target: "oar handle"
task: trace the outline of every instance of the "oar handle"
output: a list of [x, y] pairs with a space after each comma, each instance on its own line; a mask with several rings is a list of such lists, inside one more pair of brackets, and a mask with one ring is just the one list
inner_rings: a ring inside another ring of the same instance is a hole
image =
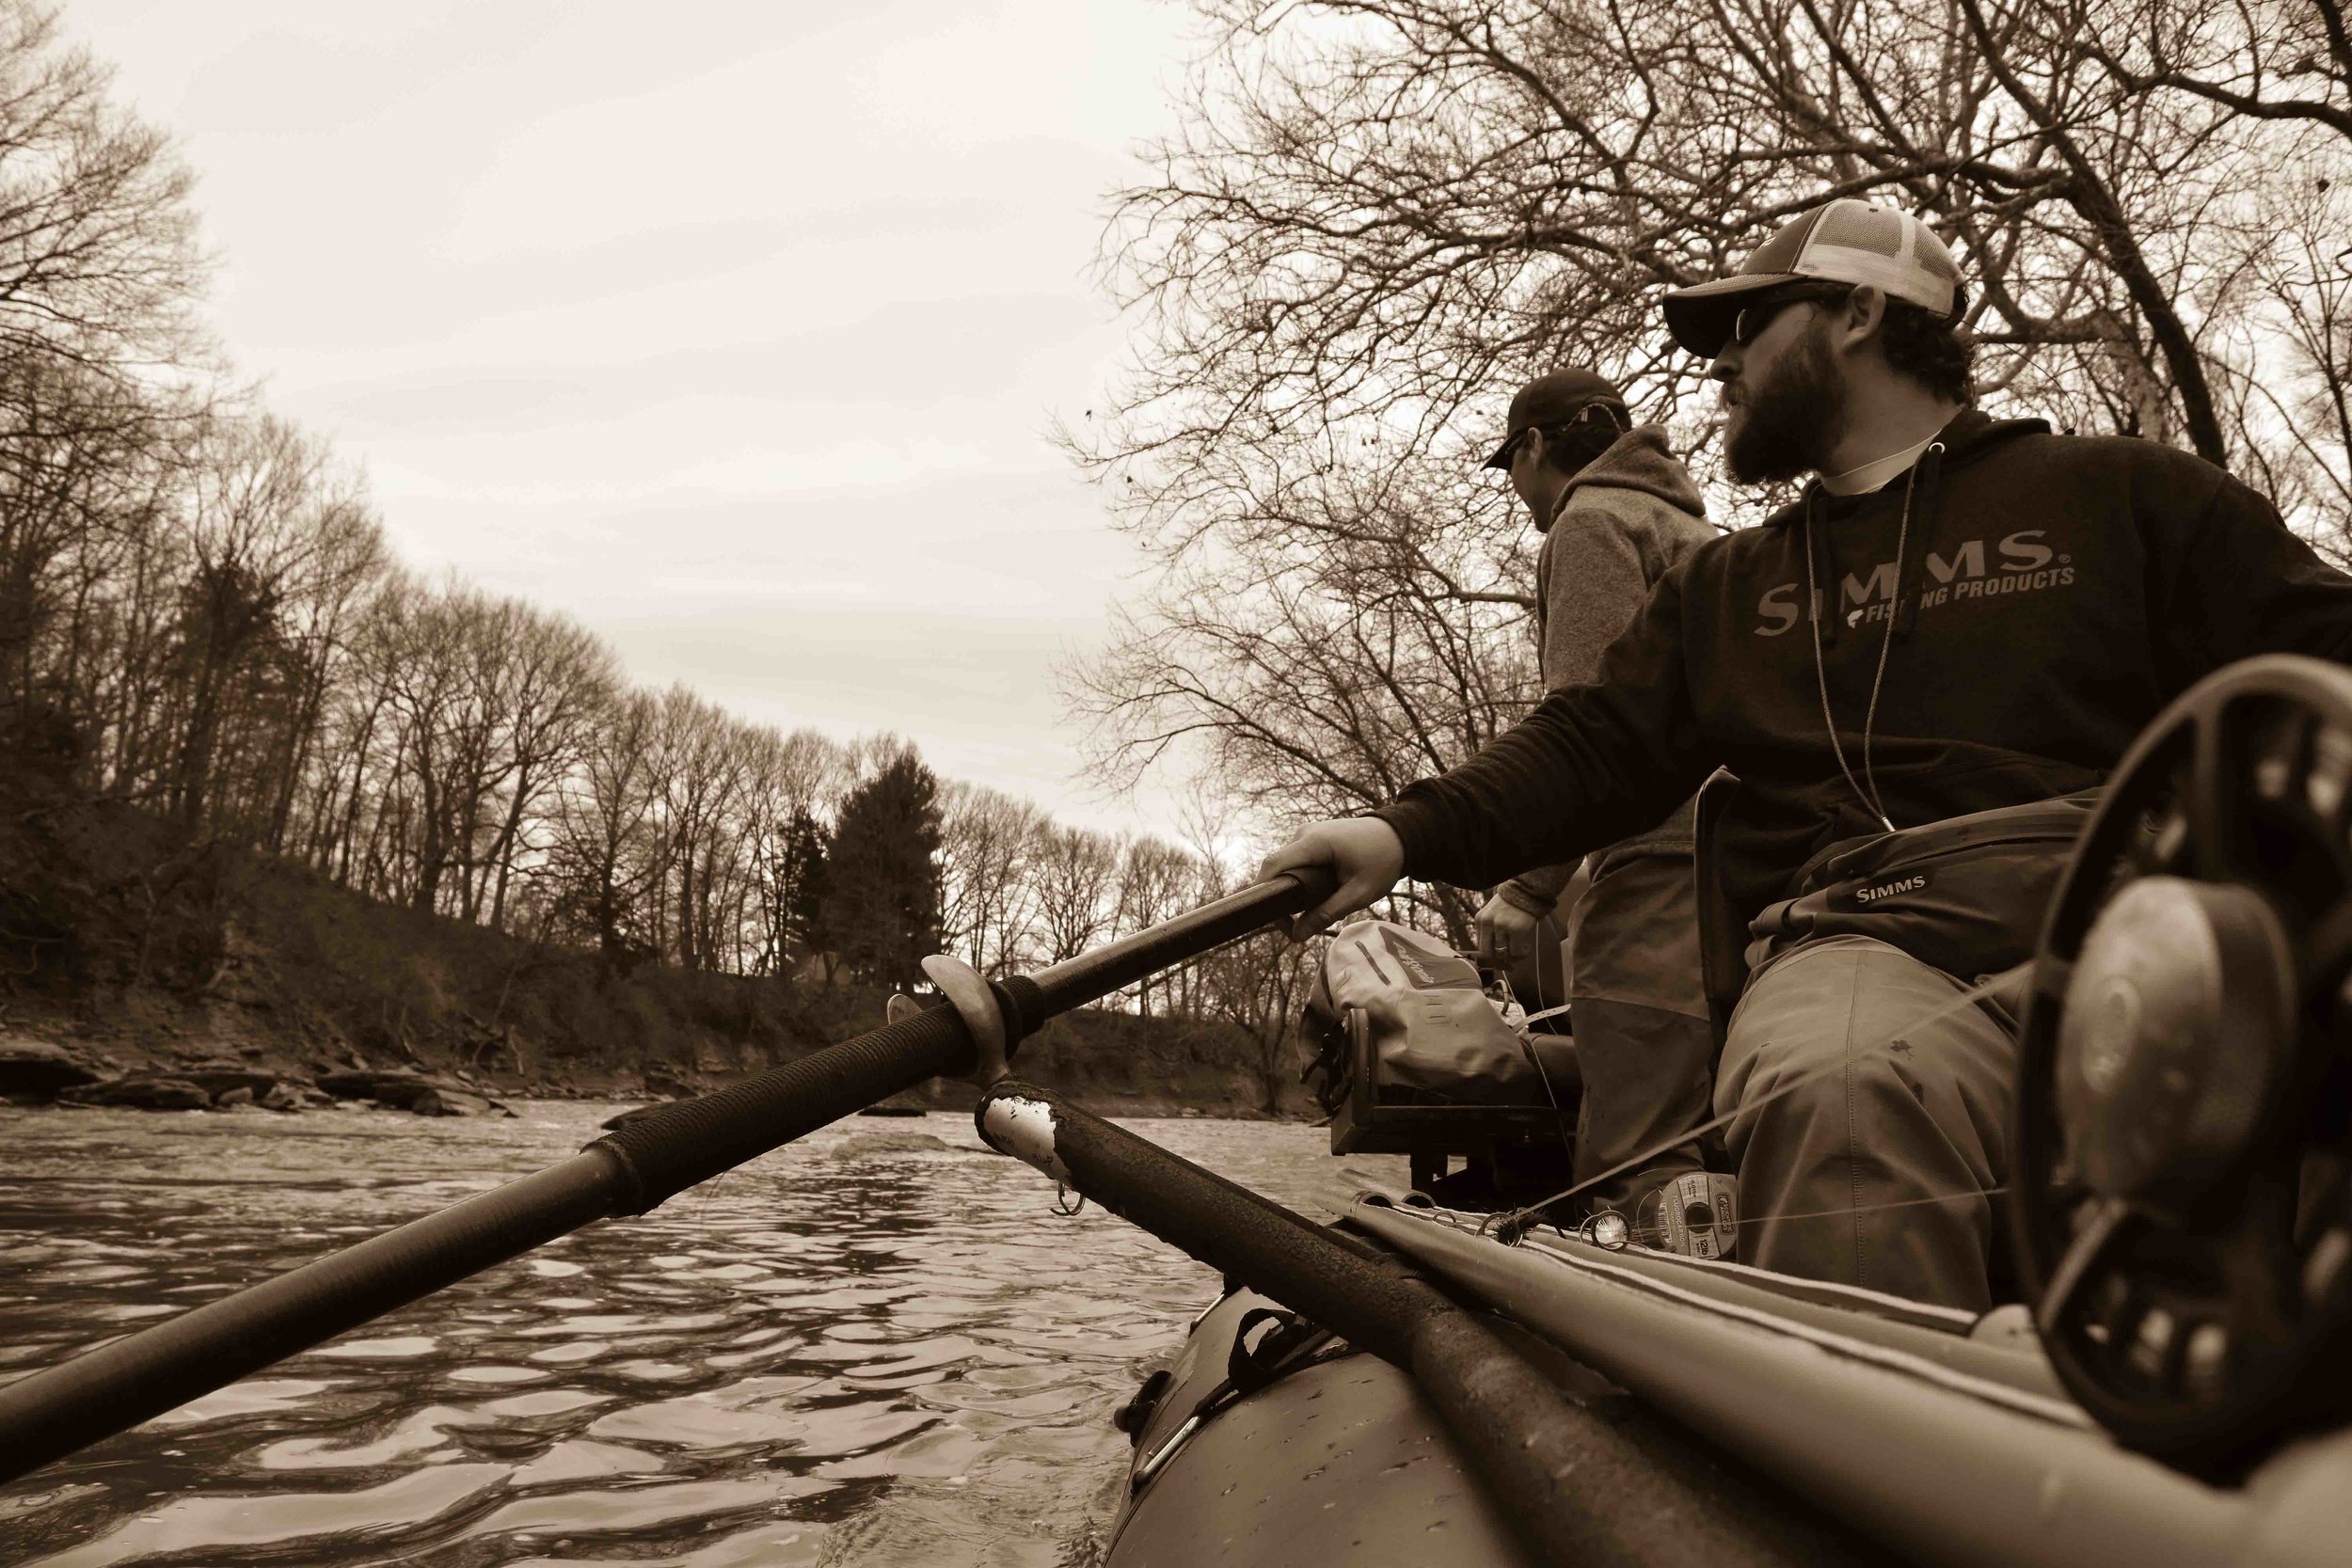
[[[569, 1160], [0, 1387], [0, 1482], [15, 1478], [602, 1217], [644, 1212], [665, 1197], [935, 1076], [969, 1073], [977, 1053], [967, 1027], [953, 1007], [936, 1006], [714, 1094], [665, 1106], [601, 1139]], [[1260, 884], [1087, 956], [993, 987], [1014, 1041], [1057, 1015], [1318, 902], [1327, 888], [1286, 876]]]
[[1337, 881], [1330, 870], [1317, 867], [1284, 873], [1059, 964], [1043, 969], [1031, 978], [1038, 993], [1039, 1022], [1105, 997], [1176, 963], [1184, 962], [1271, 924], [1311, 911], [1333, 891]]

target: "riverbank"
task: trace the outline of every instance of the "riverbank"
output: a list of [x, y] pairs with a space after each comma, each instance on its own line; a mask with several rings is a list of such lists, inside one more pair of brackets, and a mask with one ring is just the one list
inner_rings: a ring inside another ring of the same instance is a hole
[[[111, 1024], [52, 1012], [38, 1017], [14, 1008], [0, 1030], [0, 1102], [19, 1109], [261, 1110], [290, 1114], [338, 1106], [436, 1117], [506, 1115], [505, 1101], [526, 1099], [643, 1102], [690, 1097], [723, 1087], [833, 1042], [723, 1048], [683, 1063], [669, 1057], [649, 1064], [534, 1053], [526, 1039], [488, 1061], [409, 1047], [389, 1061], [354, 1047], [277, 1036], [260, 1020], [217, 1007], [195, 1008], [151, 997]], [[1200, 1037], [1174, 1023], [1117, 1013], [1086, 1011], [1051, 1022], [1017, 1057], [1023, 1074], [1059, 1086], [1106, 1116], [1295, 1120], [1309, 1114], [1294, 1096], [1271, 1115], [1258, 1102], [1259, 1084], [1248, 1064], [1204, 1053], [1231, 1042]], [[972, 1109], [978, 1092], [967, 1084], [935, 1081], [893, 1098], [886, 1108], [905, 1114]], [[869, 1009], [844, 1006], [840, 1039], [881, 1024], [880, 997]]]
[[[101, 1085], [180, 1084], [147, 1097], [165, 1110], [271, 1101], [291, 1111], [330, 1098], [412, 1106], [415, 1078], [455, 1097], [645, 1101], [696, 1094], [756, 1074], [881, 1025], [886, 994], [844, 983], [685, 972], [652, 962], [613, 963], [592, 952], [363, 899], [293, 863], [250, 853], [215, 853], [152, 899], [131, 896], [137, 879], [110, 877], [97, 844], [75, 845], [78, 877], [56, 877], [29, 905], [52, 934], [27, 948], [30, 963], [0, 976], [0, 1098], [20, 1104], [62, 1103]], [[1263, 1117], [1306, 1111], [1288, 1054], [1269, 1071], [1248, 1035], [1217, 1023], [1085, 1009], [1052, 1022], [1020, 1051], [1021, 1070], [1112, 1115]], [[153, 825], [125, 812], [97, 840], [113, 844], [126, 866], [151, 859], [133, 839]], [[969, 1108], [968, 1086], [932, 1084], [908, 1101], [923, 1108]], [[334, 1082], [355, 1073], [397, 1075], [390, 1097]]]

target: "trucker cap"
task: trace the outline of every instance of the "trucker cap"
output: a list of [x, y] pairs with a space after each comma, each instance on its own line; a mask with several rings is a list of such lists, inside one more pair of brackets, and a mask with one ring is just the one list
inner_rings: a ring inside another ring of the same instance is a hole
[[1580, 369], [1568, 369], [1545, 374], [1527, 384], [1515, 396], [1508, 410], [1504, 437], [1483, 467], [1508, 469], [1512, 444], [1521, 432], [1531, 427], [1553, 429], [1569, 424], [1595, 404], [1606, 404], [1623, 412], [1625, 399], [1615, 385], [1598, 374]]
[[1664, 293], [1663, 309], [1673, 339], [1687, 351], [1710, 358], [1721, 353], [1739, 312], [1761, 291], [1808, 279], [1874, 287], [1949, 321], [1958, 318], [1965, 304], [1957, 264], [1943, 242], [1916, 217], [1853, 198], [1839, 198], [1802, 214], [1780, 228], [1732, 276]]

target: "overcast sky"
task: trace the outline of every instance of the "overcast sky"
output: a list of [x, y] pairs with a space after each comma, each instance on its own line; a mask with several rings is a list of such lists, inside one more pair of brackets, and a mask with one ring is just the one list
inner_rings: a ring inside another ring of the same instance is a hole
[[1100, 638], [1110, 600], [1137, 587], [1135, 557], [1043, 432], [1099, 402], [1126, 339], [1089, 276], [1107, 191], [1135, 177], [1134, 144], [1171, 126], [1188, 20], [1183, 7], [1143, 0], [901, 0], [854, 5], [404, 0], [366, 5], [299, 0], [69, 0], [66, 28], [118, 70], [118, 95], [175, 136], [200, 179], [195, 201], [220, 265], [211, 315], [242, 370], [266, 378], [266, 400], [364, 465], [400, 556], [574, 615], [612, 641], [637, 682], [683, 682], [746, 717], [844, 736], [889, 728], [914, 738], [937, 770], [1033, 798], [1068, 822], [1152, 828], [1166, 808], [1092, 797], [1051, 679], [1055, 661]]

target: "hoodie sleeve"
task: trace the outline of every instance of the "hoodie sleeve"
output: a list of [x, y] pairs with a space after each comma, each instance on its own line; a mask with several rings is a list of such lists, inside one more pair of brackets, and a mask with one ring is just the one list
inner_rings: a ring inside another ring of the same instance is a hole
[[2223, 474], [2204, 505], [2177, 535], [2169, 552], [2159, 540], [2156, 564], [2165, 577], [2157, 596], [2169, 656], [2179, 663], [2169, 678], [2182, 687], [2228, 663], [2265, 653], [2296, 653], [2342, 663], [2352, 663], [2352, 578], [2324, 562], [2309, 544], [2289, 530], [2271, 502], [2248, 485]]
[[1376, 815], [1391, 824], [1404, 844], [1407, 874], [1466, 887], [1489, 887], [1529, 867], [1566, 862], [1650, 827], [1695, 790], [1709, 767], [1700, 752], [1685, 672], [1682, 627], [1688, 562], [1662, 578], [1632, 623], [1600, 657], [1597, 683], [1554, 689], [1529, 716], [1456, 769], [1408, 786]]

